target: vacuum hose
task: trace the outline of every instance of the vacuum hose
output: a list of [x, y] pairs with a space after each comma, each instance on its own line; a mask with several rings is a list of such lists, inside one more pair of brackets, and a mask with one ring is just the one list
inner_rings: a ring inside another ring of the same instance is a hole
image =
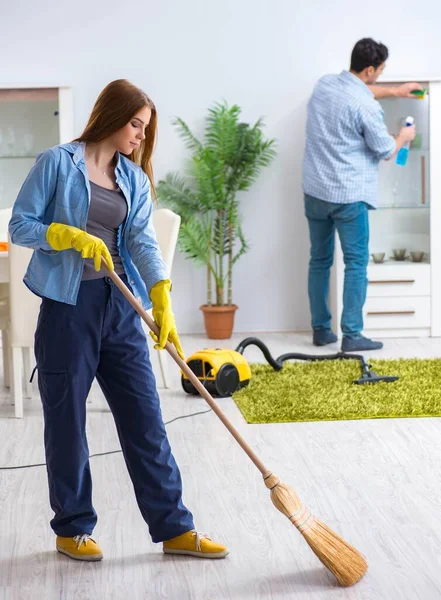
[[242, 354], [247, 346], [252, 345], [259, 347], [268, 362], [276, 371], [282, 370], [284, 361], [292, 359], [310, 361], [345, 359], [359, 360], [363, 365], [367, 364], [363, 356], [354, 354], [348, 354], [341, 352], [333, 354], [321, 355], [313, 355], [298, 353], [289, 353], [280, 355], [277, 359], [273, 358], [268, 348], [260, 339], [253, 337], [249, 337], [245, 339], [237, 346], [236, 351]]
[[362, 377], [354, 382], [358, 384], [369, 383], [375, 383], [380, 381], [387, 382], [391, 382], [395, 381], [399, 378], [395, 376], [380, 376], [370, 370], [370, 366], [362, 355], [354, 354], [349, 354], [342, 352], [324, 355], [312, 355], [300, 353], [289, 353], [283, 354], [275, 359], [271, 354], [268, 348], [260, 339], [253, 337], [249, 337], [240, 342], [235, 351], [242, 354], [247, 346], [254, 345], [258, 347], [264, 355], [268, 363], [272, 366], [274, 370], [279, 371], [283, 369], [283, 363], [287, 360], [322, 361], [327, 360], [359, 360], [362, 371]]

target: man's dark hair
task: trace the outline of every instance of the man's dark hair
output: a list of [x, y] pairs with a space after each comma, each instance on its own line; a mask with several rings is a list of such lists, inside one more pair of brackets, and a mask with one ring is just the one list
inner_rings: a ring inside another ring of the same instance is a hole
[[366, 68], [372, 66], [376, 69], [388, 59], [388, 49], [384, 44], [375, 42], [372, 38], [363, 38], [356, 43], [351, 54], [351, 63], [350, 67], [351, 71], [358, 73], [362, 72]]

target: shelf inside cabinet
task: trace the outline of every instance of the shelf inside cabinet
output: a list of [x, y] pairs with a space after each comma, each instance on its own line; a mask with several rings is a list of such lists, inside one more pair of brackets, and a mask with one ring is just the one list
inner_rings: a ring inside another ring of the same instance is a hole
[[426, 266], [430, 265], [430, 260], [425, 260], [417, 262], [410, 259], [399, 261], [392, 259], [386, 259], [381, 263], [377, 263], [370, 259], [369, 262], [369, 266], [381, 267], [384, 266], [404, 266], [408, 267], [409, 265], [422, 266]]

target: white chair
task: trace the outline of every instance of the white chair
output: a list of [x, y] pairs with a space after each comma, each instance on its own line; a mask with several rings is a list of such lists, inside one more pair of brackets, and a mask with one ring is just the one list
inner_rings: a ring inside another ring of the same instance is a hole
[[12, 207], [0, 209], [0, 242], [8, 242], [8, 225], [12, 215]]
[[2, 345], [3, 364], [4, 384], [6, 388], [10, 388], [10, 352], [8, 330], [10, 325], [9, 314], [9, 284], [0, 284], [0, 288], [6, 288], [6, 295], [0, 297], [0, 326]]
[[[167, 269], [168, 277], [170, 277], [178, 238], [181, 220], [180, 216], [169, 209], [158, 209], [153, 212], [153, 224], [163, 259]], [[168, 387], [167, 382], [165, 361], [163, 359], [163, 350], [156, 352], [164, 389]], [[147, 325], [143, 322], [144, 329], [148, 335], [150, 331]], [[152, 311], [150, 310], [148, 315], [152, 316]]]
[[30, 291], [22, 281], [32, 255], [32, 249], [26, 248], [12, 244], [9, 239], [9, 326], [7, 330], [7, 343], [10, 353], [10, 372], [11, 388], [16, 418], [23, 418], [23, 393], [22, 378], [24, 373], [25, 381], [26, 397], [32, 397], [32, 386], [29, 381], [33, 359], [34, 334], [36, 329], [41, 299]]

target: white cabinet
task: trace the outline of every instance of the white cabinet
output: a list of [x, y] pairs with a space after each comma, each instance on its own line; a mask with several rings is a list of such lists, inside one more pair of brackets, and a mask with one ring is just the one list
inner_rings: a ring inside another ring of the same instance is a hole
[[[378, 209], [369, 212], [370, 228], [370, 261], [368, 269], [368, 281], [367, 298], [364, 308], [364, 332], [369, 337], [398, 337], [441, 336], [441, 168], [441, 79], [420, 81], [428, 91], [427, 97], [421, 100], [390, 98], [381, 101], [389, 131], [396, 134], [406, 116], [414, 116], [418, 135], [410, 150], [406, 166], [396, 165], [395, 159], [380, 163], [378, 198]], [[331, 281], [330, 302], [334, 320], [333, 325], [335, 331], [340, 331], [339, 324], [342, 309], [344, 274], [344, 264], [340, 246], [337, 242]], [[393, 250], [406, 250], [405, 260], [395, 260]], [[410, 255], [415, 252], [424, 253], [422, 262], [414, 262]], [[372, 253], [386, 255], [383, 263], [374, 263]], [[382, 83], [397, 84], [404, 82], [396, 80]]]
[[38, 153], [49, 147], [73, 140], [73, 130], [72, 90], [68, 87], [48, 87], [6, 86], [0, 85], [0, 209], [11, 207], [14, 202], [21, 185], [32, 166]]

